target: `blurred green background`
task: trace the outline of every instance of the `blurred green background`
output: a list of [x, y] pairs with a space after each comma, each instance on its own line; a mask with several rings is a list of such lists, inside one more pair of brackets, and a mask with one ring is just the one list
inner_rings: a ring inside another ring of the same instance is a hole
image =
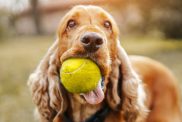
[[157, 60], [163, 63], [172, 71], [179, 81], [179, 87], [182, 91], [182, 47], [182, 0], [147, 0], [108, 0], [104, 1], [98, 0], [86, 0], [88, 1], [79, 0], [75, 1], [67, 0], [0, 0], [0, 122], [31, 122], [35, 121], [33, 116], [34, 106], [32, 102], [28, 87], [27, 86], [27, 80], [30, 73], [35, 69], [39, 62], [55, 39], [57, 26], [62, 16], [73, 6], [79, 4], [92, 4], [101, 6], [111, 13], [117, 22], [121, 32], [120, 34], [122, 46], [127, 50], [128, 54], [141, 55], [147, 56]]

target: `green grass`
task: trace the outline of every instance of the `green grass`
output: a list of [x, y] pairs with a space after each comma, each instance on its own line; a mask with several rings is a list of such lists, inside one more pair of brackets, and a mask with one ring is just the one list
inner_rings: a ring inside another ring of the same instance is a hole
[[14, 37], [16, 38], [11, 38], [6, 40], [1, 43], [0, 44], [0, 122], [14, 122], [12, 121], [21, 122], [32, 122], [34, 121], [33, 112], [34, 105], [33, 105], [30, 94], [28, 88], [26, 84], [29, 75], [35, 68], [38, 63], [45, 53], [50, 44], [54, 41], [52, 37]]
[[[35, 121], [33, 115], [33, 111], [34, 105], [32, 102], [28, 87], [27, 86], [27, 80], [29, 75], [35, 68], [45, 53], [48, 48], [54, 40], [54, 38], [49, 36], [39, 36], [37, 37], [18, 37], [10, 38], [0, 41], [0, 100], [0, 122], [14, 122], [12, 121], [21, 122], [31, 122]], [[124, 38], [122, 42], [123, 47], [126, 49], [129, 54], [136, 54], [148, 56], [159, 61], [163, 63], [172, 70], [180, 82], [182, 78], [181, 73], [182, 75], [182, 41], [168, 40], [159, 39], [153, 38], [143, 38], [145, 37], [139, 38]]]

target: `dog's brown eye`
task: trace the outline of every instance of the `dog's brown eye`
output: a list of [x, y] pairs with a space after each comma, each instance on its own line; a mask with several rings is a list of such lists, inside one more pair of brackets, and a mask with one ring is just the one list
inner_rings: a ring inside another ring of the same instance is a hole
[[67, 26], [68, 28], [72, 28], [76, 26], [76, 21], [73, 20], [69, 20]]
[[105, 21], [104, 23], [104, 27], [109, 29], [110, 27], [111, 29], [111, 23], [109, 21]]

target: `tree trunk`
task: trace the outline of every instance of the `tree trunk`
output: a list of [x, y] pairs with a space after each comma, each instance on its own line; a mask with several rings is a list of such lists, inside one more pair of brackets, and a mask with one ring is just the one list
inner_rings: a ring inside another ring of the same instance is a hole
[[41, 15], [38, 9], [38, 0], [30, 0], [31, 8], [33, 9], [31, 9], [33, 21], [34, 21], [36, 32], [36, 34], [42, 34], [41, 25]]

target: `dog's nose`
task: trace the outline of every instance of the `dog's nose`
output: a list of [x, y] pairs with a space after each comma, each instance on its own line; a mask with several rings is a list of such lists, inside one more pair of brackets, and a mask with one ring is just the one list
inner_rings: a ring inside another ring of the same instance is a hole
[[90, 52], [94, 52], [98, 50], [101, 46], [103, 44], [103, 40], [101, 36], [98, 34], [94, 32], [89, 32], [85, 33], [81, 39], [81, 42], [83, 46], [86, 50], [86, 51]]

